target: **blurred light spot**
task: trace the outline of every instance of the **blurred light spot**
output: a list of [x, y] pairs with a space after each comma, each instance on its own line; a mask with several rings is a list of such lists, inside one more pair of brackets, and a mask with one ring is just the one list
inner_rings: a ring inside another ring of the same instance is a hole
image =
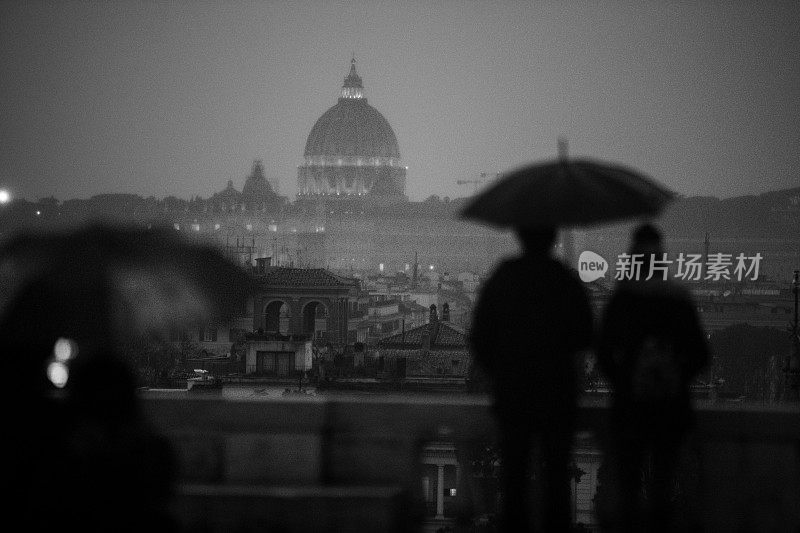
[[54, 345], [53, 352], [56, 361], [64, 363], [75, 357], [77, 354], [77, 345], [73, 340], [65, 338], [59, 338]]
[[37, 210], [36, 213], [37, 216], [40, 216], [41, 215], [41, 211], [39, 210]]
[[47, 376], [53, 385], [59, 388], [63, 388], [67, 384], [69, 373], [67, 367], [64, 363], [58, 362], [51, 362], [47, 368]]
[[4, 189], [0, 189], [0, 204], [5, 204], [9, 202], [11, 197], [10, 193], [6, 190]]

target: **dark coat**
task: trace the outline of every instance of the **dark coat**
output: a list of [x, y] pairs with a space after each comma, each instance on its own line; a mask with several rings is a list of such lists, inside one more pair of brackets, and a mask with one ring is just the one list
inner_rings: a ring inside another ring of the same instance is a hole
[[546, 412], [556, 415], [571, 408], [575, 403], [576, 376], [575, 353], [590, 346], [592, 335], [592, 315], [585, 292], [579, 281], [560, 262], [544, 256], [538, 257], [526, 255], [501, 264], [483, 287], [475, 313], [471, 336], [471, 344], [477, 362], [492, 379], [495, 398], [499, 409], [510, 409], [517, 413]]
[[[614, 392], [613, 412], [612, 417], [617, 425], [636, 427], [643, 431], [659, 428], [668, 431], [678, 430], [687, 426], [691, 420], [690, 395], [689, 388], [692, 381], [707, 364], [709, 356], [706, 340], [690, 296], [684, 289], [673, 283], [661, 280], [623, 282], [614, 293], [605, 310], [598, 341], [597, 355], [600, 368], [607, 378]], [[636, 385], [634, 373], [645, 339], [656, 339], [668, 348], [673, 359], [679, 387], [676, 395], [663, 405], [644, 405], [633, 392]]]

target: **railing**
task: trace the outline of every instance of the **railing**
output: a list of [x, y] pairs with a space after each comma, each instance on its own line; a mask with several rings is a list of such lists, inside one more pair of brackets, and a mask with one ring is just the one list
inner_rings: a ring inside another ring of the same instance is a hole
[[[334, 396], [254, 401], [196, 397], [174, 393], [162, 398], [147, 395], [143, 402], [148, 417], [173, 443], [180, 463], [181, 479], [175, 512], [188, 529], [208, 531], [245, 530], [264, 528], [285, 531], [415, 531], [447, 525], [476, 509], [449, 501], [446, 519], [426, 519], [432, 501], [423, 494], [422, 459], [428, 443], [451, 444], [457, 458], [461, 450], [494, 441], [494, 423], [489, 399], [482, 396]], [[796, 531], [800, 526], [800, 408], [731, 407], [700, 404], [697, 415], [697, 429], [690, 445], [697, 476], [694, 525], [704, 531]], [[606, 429], [607, 409], [602, 402], [586, 401], [579, 410], [578, 429], [601, 436]], [[461, 465], [461, 478], [465, 478], [465, 465]]]

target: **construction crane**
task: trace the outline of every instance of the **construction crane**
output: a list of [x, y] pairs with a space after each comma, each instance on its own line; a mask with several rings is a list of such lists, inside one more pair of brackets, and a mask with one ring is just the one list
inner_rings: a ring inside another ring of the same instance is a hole
[[481, 172], [478, 179], [464, 180], [458, 180], [455, 182], [459, 185], [466, 185], [473, 184], [473, 194], [477, 192], [478, 187], [492, 180], [496, 179], [500, 176], [500, 172], [493, 174], [485, 172]]

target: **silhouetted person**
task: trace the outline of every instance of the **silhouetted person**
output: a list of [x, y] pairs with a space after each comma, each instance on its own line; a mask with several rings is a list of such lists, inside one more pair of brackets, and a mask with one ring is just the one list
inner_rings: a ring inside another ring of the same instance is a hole
[[[706, 364], [708, 359], [707, 345], [690, 296], [683, 288], [668, 280], [669, 274], [658, 269], [664, 253], [660, 233], [652, 225], [642, 225], [634, 232], [630, 253], [634, 261], [642, 260], [638, 281], [634, 272], [632, 279], [620, 281], [605, 310], [598, 342], [598, 364], [613, 388], [611, 420], [612, 442], [611, 458], [616, 467], [619, 485], [619, 497], [613, 506], [615, 531], [669, 531], [672, 514], [669, 491], [673, 472], [683, 439], [692, 422], [689, 388], [691, 381]], [[642, 469], [649, 455], [652, 467], [652, 483], [647, 487], [647, 506], [643, 502]], [[651, 264], [655, 267], [650, 280]]]
[[85, 282], [67, 274], [41, 277], [27, 284], [5, 310], [0, 325], [0, 347], [4, 380], [3, 404], [10, 410], [6, 420], [7, 465], [5, 479], [9, 486], [9, 514], [24, 530], [105, 531], [172, 531], [177, 527], [167, 510], [175, 472], [172, 453], [166, 441], [151, 430], [142, 417], [136, 396], [134, 377], [127, 365], [115, 355], [108, 325], [108, 293], [101, 280], [88, 275]]
[[545, 527], [549, 531], [568, 531], [571, 520], [569, 465], [573, 433], [577, 384], [575, 354], [590, 345], [592, 334], [592, 316], [586, 295], [579, 281], [559, 262], [550, 257], [556, 234], [554, 227], [538, 230], [517, 230], [523, 246], [523, 255], [502, 263], [483, 287], [475, 314], [471, 341], [476, 360], [490, 377], [500, 434], [504, 489], [502, 525], [504, 531], [527, 531], [530, 527], [529, 497], [530, 457], [533, 437], [540, 437], [545, 469], [542, 489]]

